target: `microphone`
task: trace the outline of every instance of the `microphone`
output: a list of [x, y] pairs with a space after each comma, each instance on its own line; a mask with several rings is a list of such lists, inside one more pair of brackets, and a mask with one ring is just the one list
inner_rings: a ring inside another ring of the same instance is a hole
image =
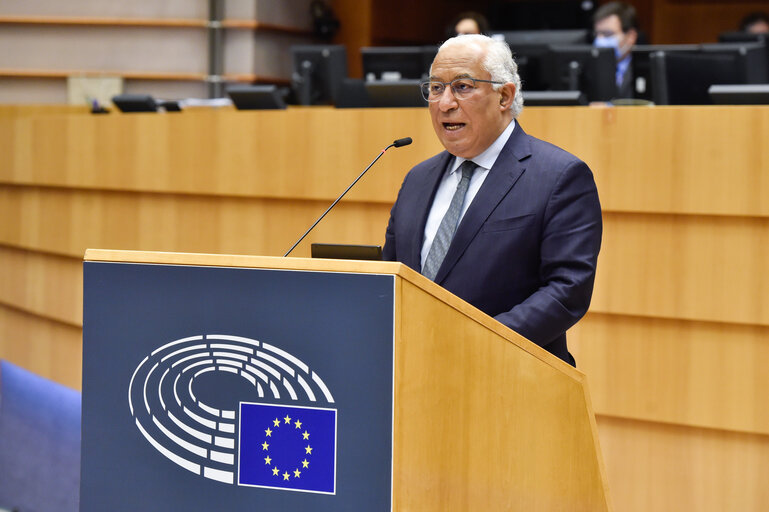
[[[393, 142], [392, 145], [393, 146], [397, 148], [411, 144], [413, 142], [411, 137], [406, 137], [404, 138], [398, 139]], [[385, 149], [385, 150], [389, 148], [389, 146]]]
[[381, 151], [381, 152], [366, 168], [342, 193], [311, 226], [292, 246], [282, 257], [287, 257], [294, 249], [315, 227], [344, 196], [366, 173], [381, 157], [386, 151], [392, 147], [396, 147], [397, 148], [411, 144], [414, 141], [409, 137], [405, 137], [394, 141]]

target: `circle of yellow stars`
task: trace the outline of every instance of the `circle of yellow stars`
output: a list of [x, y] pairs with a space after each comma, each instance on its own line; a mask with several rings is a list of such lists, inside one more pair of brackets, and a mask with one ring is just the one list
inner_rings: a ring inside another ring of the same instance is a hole
[[[305, 429], [301, 434], [303, 440], [308, 442], [304, 448], [305, 454], [304, 460], [301, 461], [301, 469], [297, 466], [291, 473], [284, 469], [282, 474], [276, 463], [273, 467], [273, 460], [268, 453], [264, 460], [266, 465], [270, 466], [270, 470], [273, 476], [280, 478], [284, 481], [288, 481], [292, 478], [299, 479], [303, 470], [309, 467], [310, 462], [307, 460], [307, 456], [311, 455], [313, 449], [309, 442], [310, 433]], [[265, 430], [265, 440], [261, 445], [263, 451], [269, 451], [270, 444], [267, 438], [271, 438], [274, 430], [286, 425], [293, 425], [295, 429], [302, 430], [302, 422], [298, 419], [294, 420], [287, 414], [282, 420], [276, 417], [272, 422], [272, 425]]]

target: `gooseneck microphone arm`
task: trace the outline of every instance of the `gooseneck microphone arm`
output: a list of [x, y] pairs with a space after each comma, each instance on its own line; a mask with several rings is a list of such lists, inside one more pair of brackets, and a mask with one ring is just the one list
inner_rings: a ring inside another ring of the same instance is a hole
[[287, 257], [295, 248], [315, 227], [329, 212], [344, 196], [366, 173], [384, 154], [389, 149], [392, 147], [399, 147], [411, 144], [413, 140], [409, 137], [396, 140], [381, 151], [381, 152], [366, 168], [344, 191], [311, 226], [293, 245], [282, 257]]

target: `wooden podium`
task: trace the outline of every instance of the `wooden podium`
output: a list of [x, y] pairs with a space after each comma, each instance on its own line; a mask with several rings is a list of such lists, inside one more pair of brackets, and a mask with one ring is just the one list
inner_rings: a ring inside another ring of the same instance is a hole
[[[127, 423], [122, 439], [136, 436], [151, 454], [158, 455], [141, 437], [123, 405], [126, 390], [137, 393], [127, 382], [116, 386], [113, 398], [109, 386], [99, 380], [121, 374], [118, 354], [115, 368], [105, 369], [111, 356], [104, 345], [118, 343], [123, 351], [126, 343], [111, 340], [120, 338], [106, 332], [113, 323], [103, 312], [104, 302], [116, 296], [118, 305], [114, 318], [121, 324], [120, 311], [132, 297], [131, 283], [146, 281], [143, 288], [163, 293], [157, 272], [164, 269], [204, 269], [214, 273], [205, 278], [216, 284], [218, 271], [259, 269], [260, 275], [270, 275], [277, 287], [297, 273], [323, 278], [323, 289], [341, 288], [343, 294], [349, 276], [383, 276], [392, 282], [392, 414], [386, 400], [384, 408], [391, 422], [391, 460], [384, 462], [383, 474], [391, 476], [389, 504], [381, 501], [364, 506], [367, 510], [611, 510], [597, 432], [585, 375], [400, 263], [147, 252], [88, 250], [85, 257], [83, 424], [83, 481], [81, 490], [82, 511], [95, 510], [108, 504], [114, 511], [119, 503], [130, 503], [124, 496], [109, 504], [97, 489], [104, 485], [104, 470], [122, 455], [116, 455], [109, 462], [104, 455], [112, 449], [108, 433], [120, 429], [111, 423], [119, 421]], [[210, 481], [179, 469], [181, 480], [211, 486], [219, 504], [234, 496], [232, 504], [250, 503], [259, 507], [262, 491], [277, 506], [300, 506], [286, 500], [305, 499], [304, 493], [281, 493], [274, 489], [243, 488]], [[338, 450], [340, 451], [334, 495], [307, 495], [306, 510], [333, 510], [343, 508], [333, 503], [347, 493], [365, 496], [366, 489], [351, 489], [343, 481], [343, 420], [350, 417], [341, 409], [340, 399]], [[89, 270], [89, 264], [121, 271], [135, 267], [135, 274], [113, 279]], [[158, 464], [156, 483], [176, 467], [163, 457], [151, 459], [150, 465]], [[184, 288], [178, 296], [201, 296], [206, 294], [189, 283], [195, 273], [181, 279]], [[164, 509], [177, 509], [173, 494], [158, 491]], [[258, 311], [260, 298], [249, 302], [246, 317]], [[102, 410], [120, 401], [121, 409], [115, 414]], [[137, 469], [139, 473], [155, 474], [152, 466]], [[287, 281], [284, 288], [291, 289], [305, 285]], [[145, 323], [139, 313], [129, 323]], [[231, 282], [243, 282], [247, 272]], [[196, 319], [209, 316], [195, 312]], [[263, 288], [268, 285], [253, 285], [251, 289]], [[344, 366], [333, 373], [346, 373]]]

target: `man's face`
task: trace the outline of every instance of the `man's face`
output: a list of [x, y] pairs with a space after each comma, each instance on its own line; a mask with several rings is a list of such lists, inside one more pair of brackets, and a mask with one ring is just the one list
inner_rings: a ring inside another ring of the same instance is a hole
[[752, 24], [747, 27], [747, 33], [758, 34], [769, 33], [769, 23], [762, 20], [758, 20]]
[[598, 21], [594, 25], [594, 30], [597, 40], [603, 39], [605, 40], [612, 38], [616, 40], [617, 56], [618, 60], [623, 59], [629, 52], [637, 39], [636, 31], [632, 29], [627, 32], [623, 32], [621, 21], [618, 16], [614, 14]]
[[455, 31], [457, 35], [466, 34], [479, 34], [480, 30], [477, 23], [474, 19], [470, 18], [464, 18], [457, 23], [455, 27]]
[[[488, 148], [501, 133], [513, 118], [510, 108], [516, 87], [509, 82], [496, 92], [489, 83], [476, 82], [477, 89], [468, 97], [458, 100], [448, 85], [439, 100], [429, 103], [429, 109], [434, 129], [443, 146], [454, 155], [469, 159], [478, 155]], [[449, 82], [457, 78], [473, 78], [490, 80], [490, 75], [480, 66], [486, 51], [482, 46], [473, 43], [462, 46], [453, 46], [440, 51], [434, 60], [431, 71], [431, 80], [442, 82]]]

